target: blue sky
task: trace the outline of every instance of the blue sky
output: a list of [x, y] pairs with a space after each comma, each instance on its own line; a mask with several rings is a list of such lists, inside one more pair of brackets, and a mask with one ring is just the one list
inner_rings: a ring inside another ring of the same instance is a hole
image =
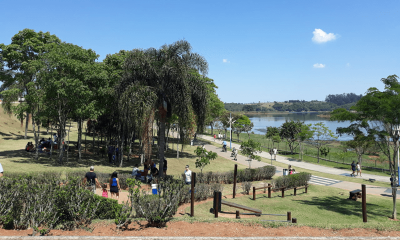
[[2, 23], [0, 29], [0, 43], [10, 44], [12, 35], [25, 28], [52, 33], [64, 41], [95, 50], [100, 55], [99, 61], [103, 60], [107, 54], [138, 48], [158, 47], [184, 39], [190, 42], [194, 51], [204, 56], [209, 64], [209, 77], [213, 79], [218, 87], [217, 93], [222, 101], [248, 103], [252, 102], [281, 101], [293, 99], [308, 100], [324, 100], [327, 95], [352, 92], [363, 95], [369, 87], [383, 88], [380, 79], [393, 74], [400, 75], [400, 20], [400, 1], [269, 1], [265, 0], [255, 1], [214, 0], [210, 1], [176, 1], [172, 0], [120, 1], [10, 1], [0, 0]]

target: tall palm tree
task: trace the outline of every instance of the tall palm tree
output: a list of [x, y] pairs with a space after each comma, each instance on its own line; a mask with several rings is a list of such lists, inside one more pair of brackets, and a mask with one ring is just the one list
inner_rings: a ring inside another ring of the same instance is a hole
[[145, 50], [135, 50], [131, 51], [125, 62], [125, 73], [120, 84], [126, 86], [133, 82], [140, 82], [142, 85], [149, 86], [156, 95], [155, 109], [158, 109], [158, 115], [160, 122], [159, 151], [160, 169], [159, 174], [162, 176], [165, 142], [165, 126], [166, 118], [173, 113], [177, 115], [181, 123], [186, 123], [191, 121], [190, 117], [192, 112], [195, 112], [197, 124], [201, 129], [204, 125], [205, 115], [205, 111], [207, 103], [207, 91], [206, 82], [202, 79], [200, 75], [193, 74], [194, 70], [206, 76], [208, 69], [208, 65], [205, 59], [200, 55], [191, 51], [191, 45], [186, 40], [181, 40], [169, 45], [164, 45], [159, 49], [150, 48]]

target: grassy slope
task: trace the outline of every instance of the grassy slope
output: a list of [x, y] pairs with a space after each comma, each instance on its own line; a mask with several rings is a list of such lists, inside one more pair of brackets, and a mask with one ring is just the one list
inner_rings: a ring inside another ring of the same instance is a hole
[[[293, 218], [297, 218], [298, 224], [316, 227], [340, 229], [341, 228], [353, 228], [357, 227], [381, 229], [389, 229], [400, 230], [400, 225], [395, 221], [390, 220], [392, 205], [391, 199], [377, 196], [368, 195], [367, 200], [367, 210], [368, 222], [363, 224], [361, 208], [361, 201], [349, 200], [347, 191], [330, 187], [316, 186], [311, 186], [306, 195], [302, 190], [298, 191], [298, 196], [293, 196], [293, 191], [289, 191], [285, 192], [285, 198], [281, 198], [281, 192], [273, 193], [271, 199], [267, 199], [267, 194], [259, 193], [256, 197], [256, 201], [252, 201], [252, 195], [243, 196], [235, 199], [225, 199], [225, 200], [254, 208], [261, 209], [263, 213], [274, 214], [285, 214], [290, 211]], [[212, 206], [212, 201], [195, 206], [195, 214], [196, 218], [202, 221], [212, 220], [215, 216], [208, 211]], [[249, 221], [250, 219], [257, 222], [263, 220], [286, 220], [286, 216], [272, 216], [264, 215], [260, 217], [253, 216], [239, 221]], [[226, 206], [222, 206], [222, 210], [228, 212], [235, 212], [237, 209]], [[185, 210], [190, 213], [190, 206]], [[219, 217], [220, 221], [227, 218]], [[238, 220], [229, 220], [233, 222]]]

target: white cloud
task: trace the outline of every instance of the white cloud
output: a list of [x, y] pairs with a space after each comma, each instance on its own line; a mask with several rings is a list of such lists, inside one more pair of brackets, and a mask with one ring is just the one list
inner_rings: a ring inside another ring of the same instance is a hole
[[225, 63], [229, 63], [231, 62], [226, 59], [223, 59], [222, 62]]
[[350, 63], [347, 63], [346, 66], [349, 67], [350, 67]]
[[315, 68], [325, 68], [325, 64], [319, 63], [317, 63], [312, 66]]
[[313, 35], [312, 41], [316, 43], [323, 43], [334, 40], [337, 38], [337, 35], [336, 35], [332, 33], [328, 33], [328, 34], [321, 29], [315, 29], [313, 33], [314, 37]]

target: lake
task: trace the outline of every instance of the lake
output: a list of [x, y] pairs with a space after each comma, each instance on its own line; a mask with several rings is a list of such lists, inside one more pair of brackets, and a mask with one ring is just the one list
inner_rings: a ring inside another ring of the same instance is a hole
[[[280, 113], [258, 114], [246, 114], [254, 125], [252, 131], [257, 134], [266, 134], [266, 127], [272, 126], [273, 127], [280, 127], [286, 120], [291, 121], [289, 120], [300, 121], [305, 122], [305, 124], [312, 124], [320, 122], [323, 122], [330, 130], [336, 134], [336, 129], [339, 127], [346, 127], [350, 125], [350, 121], [343, 122], [329, 121], [329, 119], [317, 116], [325, 113], [311, 112], [313, 113], [305, 112], [299, 113]], [[344, 135], [340, 137], [337, 139], [343, 141], [351, 140], [352, 136]]]

